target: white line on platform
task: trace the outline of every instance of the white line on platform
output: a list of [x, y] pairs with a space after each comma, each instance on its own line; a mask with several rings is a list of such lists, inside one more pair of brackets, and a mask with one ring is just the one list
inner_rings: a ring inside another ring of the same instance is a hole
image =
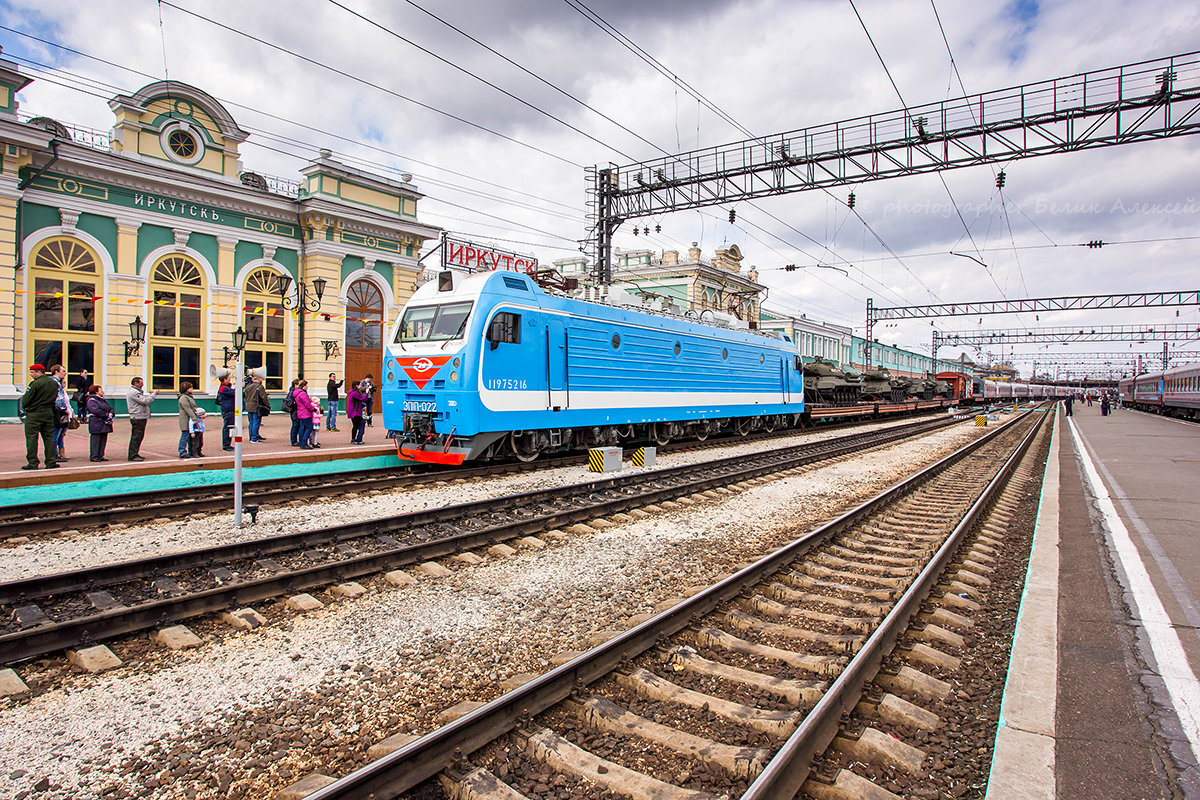
[[1141, 556], [1134, 544], [1085, 446], [1074, 420], [1068, 420], [1082, 464], [1098, 509], [1103, 516], [1116, 552], [1129, 581], [1129, 588], [1160, 673], [1183, 731], [1195, 756], [1200, 760], [1200, 682], [1191, 668], [1181, 642], [1151, 581]]

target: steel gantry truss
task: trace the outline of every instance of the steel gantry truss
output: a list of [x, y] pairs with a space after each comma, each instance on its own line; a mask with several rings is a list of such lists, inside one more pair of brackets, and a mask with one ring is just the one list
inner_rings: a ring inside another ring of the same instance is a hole
[[1200, 127], [1200, 51], [1072, 75], [991, 92], [786, 132], [626, 165], [589, 169], [589, 244], [594, 245], [599, 282], [611, 281], [611, 237], [623, 220], [682, 210], [858, 182], [1197, 133]]
[[997, 344], [1015, 346], [1026, 344], [1067, 344], [1073, 342], [1123, 341], [1144, 343], [1148, 341], [1185, 341], [1200, 340], [1200, 325], [1192, 324], [1173, 323], [1158, 325], [1123, 325], [1047, 327], [1032, 329], [1012, 329], [953, 332], [943, 333], [934, 329], [932, 336], [932, 357], [936, 358], [938, 350], [942, 345], [980, 347]]
[[[868, 298], [866, 306], [866, 342], [873, 342], [873, 327], [878, 321], [1028, 312], [1165, 307], [1200, 305], [1200, 291], [1159, 292], [1057, 297], [887, 307], [876, 307], [872, 298]], [[934, 331], [933, 356], [939, 346], [939, 333]]]

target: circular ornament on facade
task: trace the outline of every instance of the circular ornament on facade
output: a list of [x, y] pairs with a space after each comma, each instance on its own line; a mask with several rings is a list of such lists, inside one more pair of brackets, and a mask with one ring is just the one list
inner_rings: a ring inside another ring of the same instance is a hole
[[193, 109], [190, 103], [185, 100], [176, 100], [175, 109], [177, 112], [186, 116], [193, 116]]
[[172, 121], [163, 128], [160, 134], [160, 143], [165, 153], [172, 159], [179, 163], [190, 165], [197, 163], [204, 157], [205, 150], [202, 138], [194, 126], [182, 121]]
[[74, 194], [78, 194], [80, 190], [80, 184], [76, 181], [72, 179], [64, 179], [61, 184], [62, 190], [67, 193]]
[[264, 232], [271, 233], [276, 233], [276, 223], [267, 221], [263, 224], [262, 228]]
[[378, 240], [374, 237], [367, 237], [366, 242], [368, 247], [374, 248], [378, 245]]

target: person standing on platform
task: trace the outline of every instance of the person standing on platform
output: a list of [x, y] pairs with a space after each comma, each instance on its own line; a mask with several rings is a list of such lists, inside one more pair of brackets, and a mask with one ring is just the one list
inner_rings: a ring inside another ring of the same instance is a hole
[[364, 421], [363, 412], [366, 402], [366, 398], [361, 391], [359, 384], [355, 384], [350, 389], [347, 395], [347, 415], [350, 419], [352, 425], [351, 434], [351, 444], [363, 444]]
[[145, 461], [144, 457], [140, 456], [140, 446], [143, 440], [146, 427], [151, 414], [150, 405], [158, 396], [157, 390], [149, 394], [143, 392], [144, 382], [141, 377], [136, 377], [131, 380], [131, 387], [126, 397], [131, 427], [127, 458], [128, 461]]
[[294, 447], [299, 447], [299, 434], [300, 426], [295, 399], [295, 395], [296, 389], [301, 380], [293, 379], [291, 386], [282, 404], [282, 410], [290, 415], [291, 422], [290, 435], [290, 445]]
[[54, 443], [56, 455], [56, 464], [69, 460], [65, 455], [65, 432], [69, 428], [70, 422], [76, 415], [70, 404], [70, 400], [66, 391], [67, 372], [63, 365], [59, 364], [51, 368], [51, 376], [58, 384], [58, 395], [55, 402], [54, 421]]
[[88, 390], [88, 398], [86, 402], [90, 440], [90, 460], [95, 463], [109, 460], [104, 457], [108, 435], [113, 431], [114, 410], [104, 397], [103, 386], [93, 384]]
[[339, 392], [339, 388], [343, 385], [344, 381], [335, 381], [335, 373], [330, 373], [327, 385], [327, 396], [328, 406], [326, 424], [326, 430], [333, 431], [338, 431], [336, 424], [338, 409], [338, 404], [340, 399]]
[[1107, 393], [1103, 393], [1101, 399], [1101, 412], [1102, 416], [1108, 416], [1110, 409], [1110, 405], [1109, 396]]
[[292, 395], [296, 406], [296, 413], [299, 423], [298, 446], [303, 449], [312, 449], [311, 440], [311, 435], [313, 424], [313, 417], [316, 407], [307, 393], [308, 382], [300, 379]]
[[46, 469], [58, 468], [53, 440], [54, 408], [58, 393], [58, 385], [52, 377], [46, 374], [44, 365], [35, 362], [29, 368], [31, 379], [29, 386], [21, 399], [22, 408], [25, 415], [24, 421], [27, 464], [21, 468], [25, 470], [36, 470], [39, 466], [37, 451], [38, 437], [42, 439]]
[[82, 369], [79, 374], [74, 378], [73, 385], [75, 392], [73, 398], [76, 404], [79, 418], [81, 422], [86, 422], [86, 404], [88, 392], [92, 382], [87, 369]]
[[250, 384], [244, 390], [243, 399], [248, 418], [249, 434], [249, 442], [263, 442], [268, 441], [260, 435], [261, 417], [270, 412], [270, 401], [261, 378], [252, 377]]
[[221, 433], [222, 447], [223, 451], [233, 451], [232, 440], [232, 430], [235, 424], [236, 392], [232, 386], [233, 377], [226, 375], [221, 381], [217, 394], [217, 403], [222, 415], [222, 428]]
[[1068, 394], [1064, 402], [1065, 414], [1068, 418], [1072, 416], [1072, 408], [1074, 399], [1073, 395]]
[[185, 381], [180, 384], [179, 391], [179, 421], [181, 432], [178, 448], [178, 454], [181, 459], [191, 457], [190, 450], [191, 424], [200, 419], [195, 401], [191, 394], [193, 386], [191, 382]]
[[364, 394], [366, 401], [364, 412], [364, 417], [366, 426], [373, 426], [372, 420], [375, 388], [373, 381], [373, 374], [367, 373], [365, 377], [360, 383], [360, 391]]

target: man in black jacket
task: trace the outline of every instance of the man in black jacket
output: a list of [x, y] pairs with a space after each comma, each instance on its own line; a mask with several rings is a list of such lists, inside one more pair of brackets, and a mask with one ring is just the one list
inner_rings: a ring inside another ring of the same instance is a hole
[[73, 384], [75, 391], [73, 398], [76, 404], [77, 410], [77, 415], [81, 423], [87, 422], [86, 404], [88, 391], [93, 382], [85, 367], [75, 378]]
[[338, 405], [340, 397], [339, 392], [339, 388], [343, 385], [344, 381], [335, 381], [336, 373], [329, 373], [329, 380], [327, 384], [327, 394], [328, 406], [326, 424], [326, 429], [330, 431], [338, 431], [336, 424], [338, 409]]

